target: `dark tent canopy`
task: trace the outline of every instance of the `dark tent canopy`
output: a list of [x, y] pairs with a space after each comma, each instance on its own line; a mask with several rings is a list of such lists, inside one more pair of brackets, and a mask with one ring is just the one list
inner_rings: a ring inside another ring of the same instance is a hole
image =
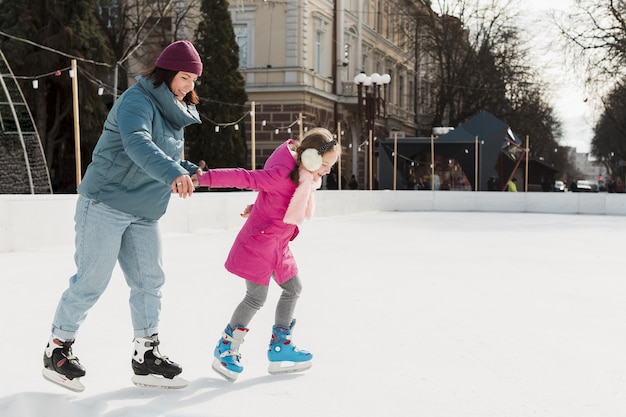
[[[486, 111], [483, 111], [447, 133], [433, 139], [429, 138], [401, 138], [397, 140], [398, 161], [397, 172], [397, 189], [407, 189], [410, 181], [406, 174], [406, 166], [420, 160], [424, 161], [425, 154], [430, 155], [432, 145], [435, 156], [457, 161], [466, 175], [472, 189], [476, 189], [475, 183], [478, 176], [478, 190], [487, 190], [489, 178], [493, 177], [497, 178], [501, 187], [510, 179], [524, 154], [524, 150], [519, 139], [505, 123]], [[393, 166], [394, 137], [384, 139], [379, 148], [379, 178], [380, 188], [393, 188]]]

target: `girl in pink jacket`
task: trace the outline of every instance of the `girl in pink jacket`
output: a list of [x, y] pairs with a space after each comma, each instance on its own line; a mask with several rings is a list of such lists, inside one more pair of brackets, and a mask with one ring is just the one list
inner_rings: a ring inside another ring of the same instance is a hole
[[296, 262], [289, 248], [289, 242], [298, 235], [298, 224], [312, 216], [314, 208], [313, 192], [320, 187], [323, 176], [328, 174], [340, 155], [340, 149], [328, 129], [314, 128], [306, 133], [300, 143], [290, 139], [279, 146], [267, 160], [262, 170], [249, 171], [242, 168], [212, 169], [197, 176], [198, 185], [216, 188], [228, 188], [233, 187], [259, 191], [255, 203], [247, 207], [243, 214], [247, 219], [235, 240], [225, 263], [226, 270], [246, 280], [246, 293], [242, 302], [237, 306], [214, 351], [213, 369], [228, 380], [235, 381], [243, 369], [240, 359], [239, 347], [248, 331], [247, 326], [266, 300], [271, 277], [283, 290], [276, 307], [275, 320], [268, 352], [269, 374], [276, 374], [303, 371], [311, 367], [312, 353], [298, 349], [291, 342], [291, 334], [296, 321], [293, 317], [297, 300], [301, 293], [302, 286]]

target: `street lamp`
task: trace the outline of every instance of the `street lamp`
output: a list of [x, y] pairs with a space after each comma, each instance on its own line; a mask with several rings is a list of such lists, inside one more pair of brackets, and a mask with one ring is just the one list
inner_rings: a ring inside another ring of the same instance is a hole
[[357, 86], [358, 92], [358, 108], [359, 118], [365, 115], [368, 133], [369, 165], [369, 190], [373, 189], [372, 183], [373, 167], [372, 169], [373, 151], [373, 134], [376, 118], [381, 115], [381, 106], [383, 110], [383, 117], [386, 117], [385, 91], [381, 92], [381, 85], [386, 91], [386, 86], [390, 83], [391, 79], [390, 74], [382, 74], [374, 73], [369, 76], [362, 72], [354, 77], [354, 82]]

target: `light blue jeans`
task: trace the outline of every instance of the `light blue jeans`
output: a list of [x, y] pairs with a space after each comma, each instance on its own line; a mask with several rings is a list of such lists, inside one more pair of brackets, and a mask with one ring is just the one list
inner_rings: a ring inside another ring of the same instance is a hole
[[79, 196], [77, 203], [75, 217], [75, 261], [78, 271], [69, 279], [69, 286], [60, 299], [52, 326], [52, 334], [65, 340], [75, 339], [75, 335], [87, 316], [88, 311], [98, 300], [109, 284], [116, 261], [118, 260], [130, 290], [130, 308], [135, 337], [146, 337], [157, 333], [161, 303], [161, 289], [164, 284], [165, 278], [162, 266], [162, 246], [158, 222], [135, 216], [116, 210], [98, 201]]

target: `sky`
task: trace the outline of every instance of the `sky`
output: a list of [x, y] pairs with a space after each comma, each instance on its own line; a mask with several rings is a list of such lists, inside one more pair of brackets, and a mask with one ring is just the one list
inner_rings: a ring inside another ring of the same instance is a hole
[[562, 122], [563, 132], [563, 137], [559, 144], [576, 147], [578, 152], [588, 152], [593, 134], [593, 127], [598, 113], [593, 109], [598, 97], [588, 90], [581, 81], [582, 75], [576, 73], [574, 69], [566, 64], [562, 53], [560, 49], [561, 43], [558, 35], [548, 21], [547, 16], [554, 11], [565, 14], [575, 5], [575, 0], [524, 0], [521, 2], [523, 13], [528, 19], [527, 34], [531, 41], [531, 45], [535, 46], [531, 51], [532, 60], [540, 70], [542, 77], [549, 85], [550, 102], [553, 106], [556, 114]]
[[127, 303], [128, 291], [118, 267], [106, 292], [90, 312], [77, 337], [74, 350], [87, 370], [84, 393], [73, 393], [44, 380], [41, 375], [42, 357], [56, 303], [74, 271], [72, 245], [60, 245], [0, 254], [0, 315], [3, 321], [3, 376], [0, 380], [0, 416], [5, 417], [294, 417], [362, 417], [367, 416], [482, 417], [622, 417], [626, 408], [626, 281], [620, 273], [626, 217], [544, 214], [464, 212], [375, 212], [320, 218], [306, 222], [291, 247], [299, 264], [304, 289], [297, 308], [293, 343], [314, 353], [313, 366], [307, 373], [278, 376], [268, 375], [266, 353], [279, 288], [273, 284], [265, 307], [254, 318], [242, 349], [244, 370], [237, 383], [226, 382], [211, 370], [212, 350], [245, 288], [242, 280], [225, 271], [222, 263], [239, 228], [164, 235], [164, 267], [167, 273], [160, 328], [161, 352], [182, 365], [183, 375], [190, 383], [186, 389], [166, 391], [136, 387], [130, 383], [132, 334]]

